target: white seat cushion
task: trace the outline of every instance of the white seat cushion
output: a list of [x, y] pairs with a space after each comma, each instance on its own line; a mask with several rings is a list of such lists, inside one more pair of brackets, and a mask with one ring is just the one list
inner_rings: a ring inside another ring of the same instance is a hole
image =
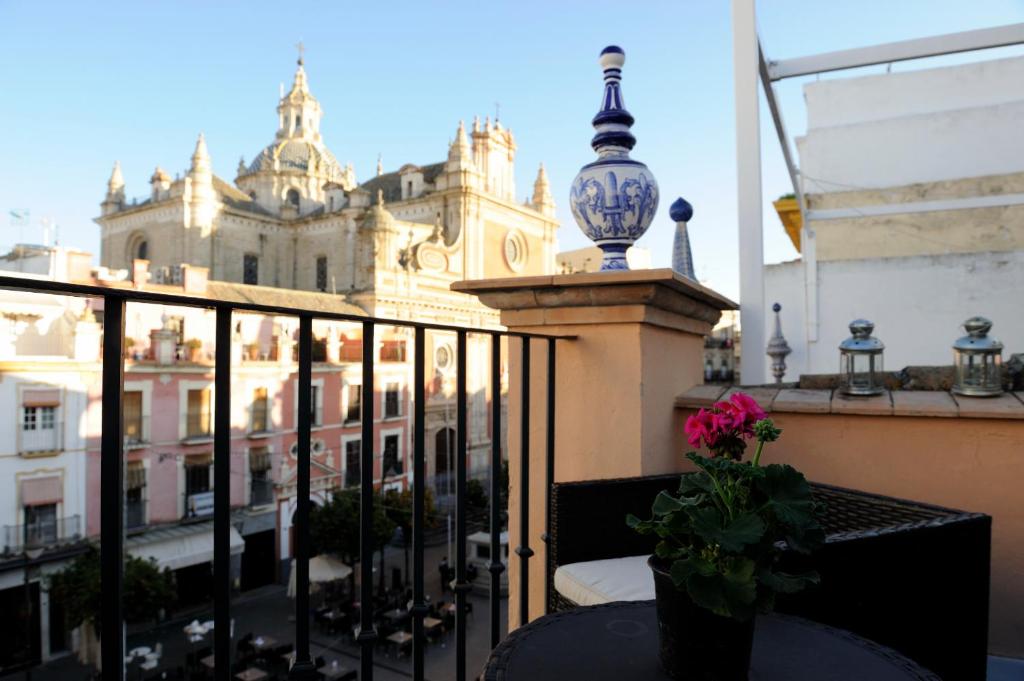
[[629, 601], [650, 600], [655, 598], [653, 575], [647, 563], [649, 555], [627, 557], [574, 563], [558, 567], [554, 575], [554, 587], [564, 597], [579, 605], [592, 605], [617, 601]]

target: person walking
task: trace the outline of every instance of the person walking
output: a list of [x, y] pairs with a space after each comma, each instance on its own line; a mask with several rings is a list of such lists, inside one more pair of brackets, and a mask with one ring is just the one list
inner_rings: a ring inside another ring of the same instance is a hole
[[439, 568], [441, 587], [441, 593], [444, 594], [449, 590], [449, 567], [447, 557], [442, 557], [442, 558], [439, 564]]

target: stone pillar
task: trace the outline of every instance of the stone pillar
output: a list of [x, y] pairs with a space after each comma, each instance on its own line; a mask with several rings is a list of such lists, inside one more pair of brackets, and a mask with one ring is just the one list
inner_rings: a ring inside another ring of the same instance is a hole
[[[673, 399], [683, 391], [703, 382], [703, 341], [724, 310], [737, 308], [734, 302], [668, 269], [465, 281], [454, 284], [453, 290], [475, 295], [486, 305], [501, 311], [501, 323], [513, 331], [576, 337], [557, 341], [556, 366], [555, 481], [571, 481], [650, 475], [682, 470], [685, 441]], [[536, 552], [530, 563], [530, 618], [543, 614], [545, 549], [540, 537], [545, 528], [545, 455], [547, 342], [531, 342], [530, 474], [530, 548]], [[520, 544], [519, 521], [521, 392], [521, 341], [509, 342], [508, 447], [510, 462], [510, 545], [513, 549]], [[509, 628], [519, 623], [518, 560], [513, 550], [509, 567]]]

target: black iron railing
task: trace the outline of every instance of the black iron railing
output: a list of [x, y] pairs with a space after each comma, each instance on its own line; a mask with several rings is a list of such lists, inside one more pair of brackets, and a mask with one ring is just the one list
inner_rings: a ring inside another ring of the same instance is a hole
[[41, 518], [31, 523], [19, 525], [10, 525], [4, 526], [4, 535], [2, 551], [2, 555], [8, 556], [20, 554], [27, 550], [46, 549], [76, 541], [81, 538], [81, 518], [77, 515], [66, 517], [59, 517]]
[[[457, 399], [455, 462], [456, 536], [455, 593], [456, 681], [467, 679], [467, 596], [471, 588], [466, 571], [467, 335], [484, 335], [491, 338], [492, 434], [490, 508], [490, 640], [493, 648], [500, 640], [501, 528], [501, 339], [519, 338], [522, 363], [520, 477], [520, 544], [516, 549], [519, 560], [520, 623], [529, 621], [529, 566], [533, 551], [529, 545], [529, 513], [530, 365], [531, 345], [547, 343], [546, 500], [549, 505], [554, 456], [554, 378], [556, 341], [571, 338], [313, 311], [258, 304], [226, 302], [181, 295], [0, 276], [0, 288], [104, 299], [100, 513], [102, 621], [100, 636], [103, 679], [125, 681], [122, 592], [125, 514], [124, 363], [126, 303], [130, 302], [212, 309], [216, 315], [213, 520], [214, 526], [214, 630], [229, 631], [231, 619], [230, 490], [231, 369], [232, 313], [237, 312], [299, 317], [296, 511], [294, 515], [296, 592], [295, 603], [295, 658], [288, 679], [315, 679], [319, 677], [310, 653], [308, 567], [310, 548], [310, 449], [314, 410], [311, 401], [311, 374], [313, 358], [313, 319], [362, 324], [361, 354], [363, 385], [373, 385], [376, 361], [374, 334], [377, 326], [414, 328], [413, 501], [413, 605], [411, 610], [413, 635], [413, 679], [424, 680], [425, 620], [428, 611], [424, 583], [425, 407], [425, 338], [428, 331], [456, 333]], [[360, 476], [360, 574], [372, 575], [373, 531], [374, 419], [363, 409]], [[360, 613], [361, 681], [374, 679], [374, 647], [377, 640], [373, 609], [373, 579], [363, 578], [360, 584]], [[232, 679], [232, 642], [229, 636], [214, 636], [215, 681]]]

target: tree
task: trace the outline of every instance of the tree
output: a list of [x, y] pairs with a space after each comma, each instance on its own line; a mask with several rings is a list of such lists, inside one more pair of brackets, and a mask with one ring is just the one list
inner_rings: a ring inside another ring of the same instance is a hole
[[[388, 516], [394, 524], [402, 530], [405, 568], [404, 572], [406, 583], [408, 583], [409, 567], [409, 550], [412, 539], [413, 507], [413, 495], [412, 490], [407, 489], [401, 492], [390, 490], [384, 496], [385, 509]], [[424, 526], [432, 526], [436, 519], [433, 493], [431, 489], [425, 487], [424, 494]]]
[[[91, 621], [97, 632], [101, 630], [101, 586], [99, 549], [90, 545], [87, 550], [63, 569], [49, 577], [49, 591], [64, 605], [69, 625], [74, 628]], [[139, 622], [158, 618], [161, 610], [171, 608], [175, 599], [175, 591], [170, 570], [160, 570], [154, 560], [149, 560], [127, 555], [124, 566], [123, 595], [124, 618], [128, 622]]]
[[[334, 490], [328, 502], [321, 506], [314, 506], [310, 515], [310, 534], [314, 551], [318, 553], [330, 553], [336, 555], [353, 567], [360, 557], [360, 490], [356, 489]], [[372, 549], [381, 552], [381, 584], [383, 589], [384, 579], [384, 547], [390, 542], [396, 525], [388, 516], [385, 510], [382, 495], [374, 489], [373, 498], [373, 515], [372, 520], [373, 542]], [[354, 593], [354, 571], [350, 582]]]

